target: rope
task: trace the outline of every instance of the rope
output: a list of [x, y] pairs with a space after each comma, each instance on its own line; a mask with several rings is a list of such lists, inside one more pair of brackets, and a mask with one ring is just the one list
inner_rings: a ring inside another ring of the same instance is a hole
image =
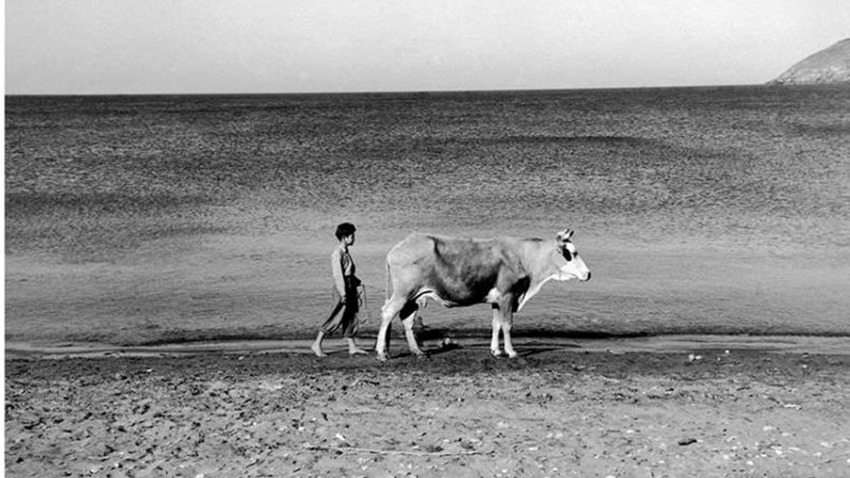
[[364, 309], [368, 309], [366, 290], [365, 284], [361, 283], [358, 287], [358, 297], [359, 305]]

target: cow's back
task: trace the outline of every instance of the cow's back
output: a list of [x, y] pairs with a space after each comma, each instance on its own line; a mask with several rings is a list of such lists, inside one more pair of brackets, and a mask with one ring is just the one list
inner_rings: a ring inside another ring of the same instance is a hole
[[397, 292], [410, 296], [416, 296], [420, 291], [427, 290], [432, 292], [447, 304], [458, 305], [482, 302], [496, 284], [504, 268], [506, 257], [503, 241], [456, 238], [424, 234], [413, 234], [394, 247], [388, 254], [387, 261], [395, 287], [402, 288]]
[[494, 253], [496, 241], [464, 238], [457, 238], [421, 233], [415, 233], [410, 235], [391, 249], [387, 256], [387, 263], [392, 266], [402, 266], [408, 264], [421, 264], [436, 261], [460, 266], [465, 263], [491, 263], [498, 259]]

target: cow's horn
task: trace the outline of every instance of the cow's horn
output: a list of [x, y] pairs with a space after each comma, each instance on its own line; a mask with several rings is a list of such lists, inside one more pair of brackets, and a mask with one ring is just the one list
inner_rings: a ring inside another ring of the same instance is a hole
[[568, 228], [558, 234], [559, 239], [563, 241], [567, 241], [570, 239], [574, 232], [573, 230]]

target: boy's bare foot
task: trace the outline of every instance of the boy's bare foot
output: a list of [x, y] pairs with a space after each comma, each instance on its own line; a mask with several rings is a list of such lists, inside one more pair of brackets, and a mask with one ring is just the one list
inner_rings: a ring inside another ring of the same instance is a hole
[[314, 343], [311, 347], [311, 349], [315, 354], [318, 357], [322, 358], [328, 356], [322, 350], [321, 345], [317, 343]]

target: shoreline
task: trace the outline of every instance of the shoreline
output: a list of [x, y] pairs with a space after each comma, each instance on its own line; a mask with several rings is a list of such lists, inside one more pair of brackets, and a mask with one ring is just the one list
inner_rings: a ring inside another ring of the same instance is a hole
[[[821, 355], [850, 355], [850, 337], [801, 336], [781, 335], [661, 335], [657, 336], [598, 338], [572, 338], [533, 336], [514, 338], [514, 344], [521, 356], [542, 349], [581, 353], [608, 352], [618, 354], [635, 352], [658, 353], [686, 353], [707, 350], [746, 350], [782, 353]], [[5, 360], [128, 357], [151, 356], [155, 357], [186, 356], [205, 354], [255, 354], [266, 353], [311, 354], [312, 339], [285, 339], [281, 340], [237, 340], [188, 342], [143, 346], [124, 346], [111, 344], [74, 342], [48, 343], [5, 341]], [[489, 347], [489, 340], [481, 338], [455, 338], [447, 345], [452, 349], [479, 349], [486, 351]], [[344, 354], [345, 348], [341, 339], [331, 337], [326, 340], [325, 349], [330, 354]], [[390, 350], [393, 355], [407, 354], [407, 345], [403, 338], [393, 337]], [[441, 351], [445, 345], [442, 340], [421, 340], [420, 344], [426, 352]], [[365, 336], [359, 340], [368, 350], [375, 337]]]

